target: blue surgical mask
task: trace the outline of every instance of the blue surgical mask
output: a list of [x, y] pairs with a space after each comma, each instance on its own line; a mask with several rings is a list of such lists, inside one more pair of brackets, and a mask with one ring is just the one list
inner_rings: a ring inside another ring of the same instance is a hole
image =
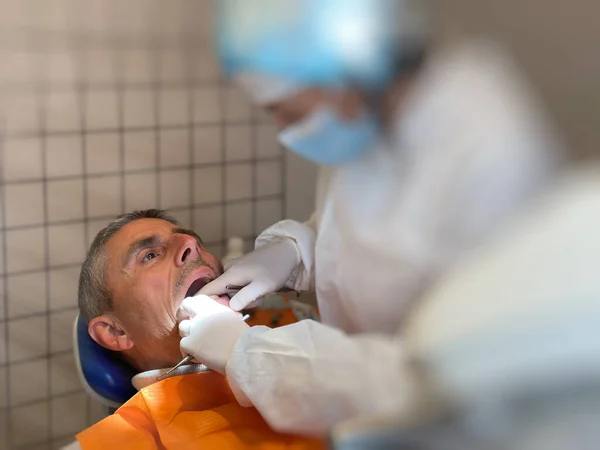
[[356, 160], [365, 154], [373, 145], [379, 134], [379, 126], [374, 114], [367, 112], [362, 113], [357, 119], [350, 121], [343, 121], [336, 112], [326, 106], [321, 106], [300, 122], [283, 129], [278, 136], [279, 141], [290, 150], [315, 163], [322, 165], [340, 165]]

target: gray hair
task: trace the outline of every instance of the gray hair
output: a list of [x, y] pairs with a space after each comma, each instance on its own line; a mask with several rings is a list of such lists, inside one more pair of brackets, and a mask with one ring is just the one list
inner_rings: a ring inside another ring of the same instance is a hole
[[113, 306], [113, 299], [105, 280], [106, 260], [105, 247], [108, 241], [121, 229], [128, 224], [141, 219], [158, 219], [167, 221], [175, 225], [179, 225], [177, 221], [164, 210], [154, 209], [136, 211], [121, 215], [98, 232], [89, 249], [81, 268], [78, 291], [78, 303], [80, 314], [87, 323], [94, 318], [112, 310]]

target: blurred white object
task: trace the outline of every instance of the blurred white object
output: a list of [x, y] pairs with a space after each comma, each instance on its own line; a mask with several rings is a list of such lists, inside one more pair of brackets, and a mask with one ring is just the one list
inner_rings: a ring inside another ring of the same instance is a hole
[[424, 300], [416, 314], [411, 317], [407, 333], [411, 353], [416, 354], [428, 369], [435, 382], [452, 401], [466, 408], [502, 402], [512, 397], [529, 396], [600, 379], [600, 328], [597, 323], [600, 313], [600, 171], [591, 171], [570, 179], [527, 220], [472, 260]]
[[225, 255], [221, 260], [224, 268], [226, 270], [230, 267], [233, 262], [244, 255], [244, 242], [242, 238], [238, 237], [230, 237], [227, 242], [227, 251]]
[[519, 73], [502, 51], [490, 43], [473, 43], [433, 53], [398, 110], [388, 135], [368, 156], [354, 163], [321, 171], [315, 216], [306, 225], [287, 220], [268, 229], [257, 239], [258, 257], [268, 241], [284, 238], [294, 243], [302, 260], [283, 276], [289, 258], [270, 254], [268, 259], [242, 260], [225, 274], [223, 284], [247, 284], [251, 277], [270, 273], [269, 267], [277, 267], [279, 281], [289, 276], [288, 286], [300, 291], [316, 288], [322, 324], [306, 321], [272, 330], [252, 328], [241, 337], [226, 368], [231, 388], [242, 390], [276, 430], [320, 434], [342, 420], [377, 413], [411, 413], [417, 394], [413, 374], [405, 366], [405, 351], [395, 334], [406, 319], [411, 306], [454, 264], [491, 238], [507, 221], [529, 204], [556, 176], [560, 166], [555, 138]]
[[421, 448], [431, 450], [561, 450], [565, 449], [594, 450], [600, 441], [600, 430], [597, 426], [600, 409], [600, 330], [598, 323], [600, 312], [600, 237], [597, 232], [600, 221], [600, 167], [571, 174], [526, 217], [516, 223], [493, 244], [475, 254], [426, 297], [411, 316], [406, 331], [405, 347], [420, 366], [422, 377], [430, 383], [430, 414], [417, 416], [408, 421], [403, 417], [373, 417], [339, 424], [330, 434], [334, 450], [357, 449]]

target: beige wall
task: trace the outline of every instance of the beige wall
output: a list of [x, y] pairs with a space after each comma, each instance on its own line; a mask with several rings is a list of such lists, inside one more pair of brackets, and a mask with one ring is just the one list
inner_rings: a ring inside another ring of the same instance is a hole
[[[84, 392], [76, 374], [72, 349], [71, 326], [77, 313], [76, 296], [79, 267], [87, 247], [97, 230], [115, 215], [137, 208], [159, 207], [169, 209], [184, 225], [192, 227], [203, 237], [210, 251], [221, 257], [227, 236], [243, 236], [249, 249], [257, 232], [288, 214], [301, 217], [310, 206], [294, 210], [295, 200], [285, 202], [284, 153], [276, 141], [274, 127], [267, 117], [248, 103], [246, 96], [221, 80], [210, 42], [210, 0], [3, 0], [0, 15], [0, 176], [0, 448], [55, 448], [101, 417], [103, 411]], [[290, 173], [307, 178], [288, 163]]]
[[600, 2], [593, 0], [500, 0], [493, 1], [470, 0], [436, 0], [440, 11], [437, 17], [439, 32], [446, 37], [462, 33], [485, 33], [497, 37], [509, 46], [540, 91], [551, 112], [555, 117], [560, 128], [565, 133], [573, 152], [580, 155], [600, 154], [600, 31], [598, 20], [600, 13]]

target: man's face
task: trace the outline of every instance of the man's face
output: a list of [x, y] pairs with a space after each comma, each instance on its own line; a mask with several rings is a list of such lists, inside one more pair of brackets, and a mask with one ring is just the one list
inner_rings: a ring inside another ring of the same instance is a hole
[[218, 259], [205, 250], [201, 240], [194, 232], [180, 228], [166, 221], [158, 219], [139, 219], [125, 226], [108, 241], [105, 250], [107, 256], [106, 271], [106, 284], [114, 300], [112, 313], [134, 344], [132, 356], [141, 368], [159, 368], [173, 365], [181, 359], [176, 314], [178, 308], [184, 298], [195, 294], [202, 286], [222, 273], [222, 266]]

